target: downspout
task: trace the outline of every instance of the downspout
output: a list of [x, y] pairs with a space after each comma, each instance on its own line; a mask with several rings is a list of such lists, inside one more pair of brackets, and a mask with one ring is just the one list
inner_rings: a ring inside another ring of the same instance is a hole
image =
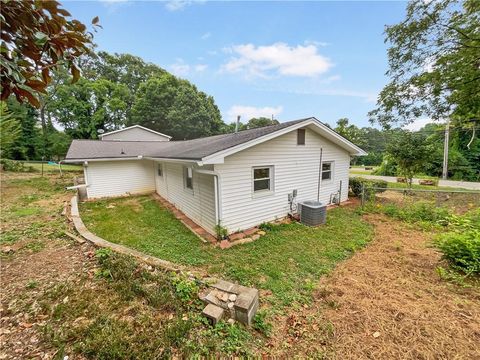
[[220, 197], [220, 184], [221, 186], [220, 178], [220, 174], [215, 171], [209, 170], [195, 170], [195, 172], [203, 174], [210, 175], [214, 177], [214, 185], [215, 207], [215, 222], [216, 226], [221, 224]]
[[323, 150], [322, 146], [320, 149], [319, 170], [318, 175], [318, 180], [317, 197], [317, 201], [319, 201], [320, 192], [321, 188], [322, 167]]

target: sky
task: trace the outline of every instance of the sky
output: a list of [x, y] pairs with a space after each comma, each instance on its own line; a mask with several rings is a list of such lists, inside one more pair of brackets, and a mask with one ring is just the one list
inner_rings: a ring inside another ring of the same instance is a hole
[[273, 116], [281, 122], [313, 116], [332, 125], [340, 118], [347, 117], [356, 126], [369, 126], [367, 113], [374, 108], [377, 96], [388, 80], [385, 74], [388, 66], [383, 26], [400, 22], [404, 18], [406, 2], [396, 1], [329, 1], [310, 2], [295, 1], [287, 2], [225, 1], [135, 1], [131, 0], [63, 1], [64, 7], [76, 18], [87, 24], [97, 15], [102, 26], [95, 35], [94, 41], [99, 49], [114, 53], [129, 53], [140, 57], [192, 82], [202, 91], [213, 96], [225, 122], [234, 122], [238, 114], [245, 123], [250, 117]]

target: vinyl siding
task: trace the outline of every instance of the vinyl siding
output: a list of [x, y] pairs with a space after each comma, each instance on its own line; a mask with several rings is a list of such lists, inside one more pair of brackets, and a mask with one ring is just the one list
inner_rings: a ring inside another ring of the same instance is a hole
[[176, 163], [165, 163], [163, 165], [163, 176], [159, 177], [155, 169], [156, 183], [156, 192], [173, 204], [199, 225], [212, 234], [215, 234], [215, 205], [214, 182], [213, 176], [198, 173], [194, 171], [193, 176], [193, 190], [184, 188], [183, 171], [183, 165]]
[[155, 191], [155, 187], [153, 167], [153, 162], [148, 160], [134, 160], [132, 161], [112, 161], [90, 162], [85, 169], [86, 182], [90, 185], [87, 188], [87, 194], [88, 198], [97, 198], [114, 196], [118, 196]]
[[[215, 164], [215, 170], [220, 174], [221, 180], [220, 188], [222, 205], [221, 222], [231, 232], [249, 228], [264, 222], [269, 221], [286, 216], [289, 211], [288, 196], [295, 188], [298, 192], [297, 201], [317, 200], [318, 176], [320, 157], [320, 147], [323, 151], [322, 162], [333, 161], [333, 180], [321, 182], [320, 202], [329, 203], [331, 195], [339, 190], [342, 180], [342, 190], [341, 201], [347, 200], [348, 194], [348, 180], [350, 157], [346, 151], [307, 128], [305, 136], [305, 145], [297, 145], [297, 132], [293, 131], [225, 158], [224, 164]], [[267, 194], [254, 193], [252, 184], [253, 178], [252, 170], [253, 166], [274, 166], [273, 191]]]
[[150, 132], [140, 128], [133, 128], [127, 130], [116, 132], [118, 133], [108, 134], [103, 136], [101, 140], [113, 140], [134, 141], [169, 141], [169, 138], [161, 135]]

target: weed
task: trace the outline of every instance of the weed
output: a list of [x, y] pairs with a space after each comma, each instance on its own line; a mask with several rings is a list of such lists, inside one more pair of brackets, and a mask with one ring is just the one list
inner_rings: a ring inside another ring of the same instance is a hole
[[215, 227], [215, 232], [217, 236], [217, 239], [222, 240], [226, 238], [227, 238], [228, 234], [228, 229], [224, 227], [219, 224], [218, 223]]
[[264, 335], [268, 337], [271, 335], [272, 329], [272, 324], [266, 321], [267, 317], [267, 312], [262, 310], [259, 310], [253, 319], [253, 323], [252, 327]]
[[182, 301], [187, 302], [193, 300], [196, 296], [199, 290], [199, 287], [195, 280], [188, 279], [181, 275], [177, 275], [173, 280], [175, 287], [175, 291], [178, 296]]
[[26, 285], [26, 288], [29, 289], [33, 289], [37, 288], [39, 284], [38, 281], [34, 280], [29, 280]]
[[45, 248], [45, 243], [41, 241], [31, 241], [33, 242], [30, 242], [23, 248], [29, 250], [35, 253], [40, 251]]

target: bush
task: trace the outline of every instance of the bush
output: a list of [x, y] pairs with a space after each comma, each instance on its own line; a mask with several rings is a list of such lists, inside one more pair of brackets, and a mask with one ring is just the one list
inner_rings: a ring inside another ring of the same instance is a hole
[[442, 257], [448, 261], [453, 267], [463, 271], [468, 274], [477, 273], [475, 274], [480, 274], [480, 231], [476, 230], [472, 230], [463, 233], [455, 232], [450, 232], [439, 236], [435, 241], [435, 245], [442, 253]]
[[21, 172], [23, 172], [28, 171], [25, 166], [23, 162], [16, 161], [5, 159], [1, 159], [0, 162], [4, 171]]
[[379, 180], [374, 180], [366, 179], [358, 177], [354, 177], [349, 179], [350, 188], [353, 194], [358, 197], [361, 197], [362, 193], [362, 185], [365, 190], [365, 194], [369, 197], [375, 193], [379, 193], [383, 192], [387, 189], [388, 185], [387, 181]]
[[451, 264], [453, 268], [460, 270], [468, 274], [480, 274], [480, 209], [476, 209], [462, 216], [452, 215], [444, 220], [443, 224], [454, 230], [438, 235], [434, 242], [435, 246], [442, 252], [444, 258]]

